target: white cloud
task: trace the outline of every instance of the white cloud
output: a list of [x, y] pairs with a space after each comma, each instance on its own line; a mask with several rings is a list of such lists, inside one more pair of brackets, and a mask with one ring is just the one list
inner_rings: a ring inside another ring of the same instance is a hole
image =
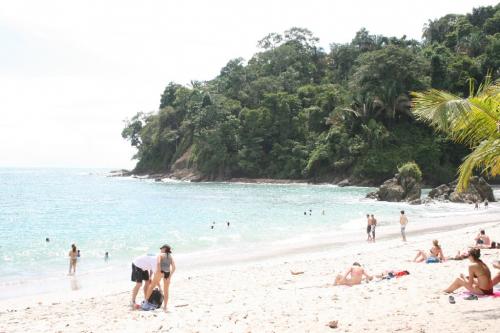
[[248, 59], [256, 50], [256, 42], [269, 32], [280, 32], [292, 26], [307, 27], [320, 37], [322, 46], [326, 49], [331, 42], [348, 42], [363, 25], [373, 33], [400, 36], [404, 34], [411, 38], [419, 39], [423, 25], [429, 19], [452, 13], [466, 13], [474, 6], [495, 4], [495, 1], [453, 0], [429, 1], [234, 1], [79, 1], [7, 1], [0, 2], [0, 36], [3, 48], [0, 60], [0, 165], [45, 166], [80, 166], [131, 167], [132, 150], [120, 136], [124, 118], [133, 116], [137, 111], [151, 111], [157, 108], [162, 90], [170, 80], [185, 84], [192, 80], [205, 80], [214, 77], [229, 59], [241, 56]]

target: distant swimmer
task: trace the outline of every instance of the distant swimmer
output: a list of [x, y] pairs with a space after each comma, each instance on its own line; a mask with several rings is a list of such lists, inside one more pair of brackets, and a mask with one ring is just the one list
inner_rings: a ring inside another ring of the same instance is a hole
[[77, 258], [80, 258], [81, 256], [80, 250], [78, 250], [77, 253]]
[[484, 200], [484, 205], [485, 209], [489, 209], [488, 208], [489, 203], [487, 199]]
[[75, 274], [76, 270], [77, 257], [78, 253], [75, 243], [71, 245], [71, 249], [69, 252], [70, 263], [69, 267], [69, 271], [68, 275], [70, 275]]
[[214, 225], [212, 225], [209, 227], [213, 230], [214, 229]]
[[50, 242], [50, 238], [47, 237], [45, 240], [46, 242]]
[[227, 227], [230, 227], [230, 222], [228, 220], [227, 224]]
[[312, 213], [312, 209], [309, 209], [309, 214], [311, 217]]
[[107, 252], [105, 252], [104, 260], [107, 262], [109, 259], [109, 253]]
[[304, 216], [308, 215], [307, 214], [306, 210], [305, 212], [304, 210]]

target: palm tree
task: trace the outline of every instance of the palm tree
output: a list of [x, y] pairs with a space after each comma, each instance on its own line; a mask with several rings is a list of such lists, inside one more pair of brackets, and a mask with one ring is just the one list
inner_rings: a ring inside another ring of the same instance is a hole
[[500, 175], [500, 82], [492, 83], [489, 75], [486, 81], [474, 93], [474, 86], [471, 79], [470, 88], [471, 92], [469, 98], [461, 98], [448, 92], [432, 89], [422, 92], [413, 92], [413, 112], [417, 119], [421, 120], [446, 133], [454, 141], [468, 146], [472, 151], [463, 161], [458, 170], [459, 175], [457, 187], [459, 191], [465, 190], [468, 186], [470, 178], [477, 168], [483, 173], [492, 176]]

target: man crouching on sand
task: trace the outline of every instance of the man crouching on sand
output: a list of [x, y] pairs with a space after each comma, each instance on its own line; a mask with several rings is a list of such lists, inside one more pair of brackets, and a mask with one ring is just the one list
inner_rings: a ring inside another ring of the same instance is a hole
[[[365, 272], [367, 271], [362, 268], [360, 264], [356, 262], [354, 262], [349, 270], [347, 270], [343, 277], [340, 273], [336, 278], [334, 285], [346, 285], [351, 286], [361, 284], [363, 276], [365, 276], [367, 281], [371, 280], [374, 278]], [[350, 278], [347, 277], [350, 275]]]
[[150, 284], [150, 271], [156, 271], [157, 267], [156, 263], [157, 261], [157, 256], [149, 255], [143, 255], [134, 259], [132, 263], [132, 269], [131, 280], [136, 283], [132, 291], [132, 295], [131, 304], [132, 308], [135, 308], [136, 300], [137, 295], [144, 281], [144, 295], [146, 300], [147, 291]]

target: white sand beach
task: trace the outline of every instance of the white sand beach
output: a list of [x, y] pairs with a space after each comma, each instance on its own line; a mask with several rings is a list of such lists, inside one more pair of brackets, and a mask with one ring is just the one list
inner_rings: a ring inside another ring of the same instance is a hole
[[[447, 295], [442, 292], [460, 273], [466, 273], [469, 261], [448, 261], [438, 264], [412, 263], [417, 249], [429, 250], [432, 239], [438, 239], [446, 256], [453, 255], [471, 245], [479, 228], [484, 228], [493, 240], [500, 240], [500, 218], [491, 215], [480, 220], [472, 216], [464, 217], [460, 228], [429, 228], [416, 231], [409, 224], [407, 244], [399, 240], [397, 226], [387, 227], [379, 242], [372, 244], [358, 242], [341, 248], [308, 251], [244, 263], [184, 270], [180, 266], [173, 278], [168, 313], [161, 310], [148, 312], [131, 310], [129, 306], [131, 283], [128, 290], [123, 286], [119, 291], [102, 292], [98, 295], [74, 297], [66, 290], [54, 295], [35, 295], [28, 299], [9, 299], [0, 302], [0, 332], [261, 332], [399, 332], [470, 332], [491, 331], [500, 325], [500, 298], [487, 297], [476, 300], [464, 300], [460, 293], [455, 295], [456, 304], [449, 304]], [[371, 274], [378, 274], [386, 270], [408, 270], [411, 275], [389, 280], [375, 281], [352, 287], [332, 286], [336, 274], [342, 273], [356, 260]], [[491, 262], [500, 259], [500, 250], [483, 250], [482, 257], [495, 275]], [[332, 320], [338, 320], [338, 328], [332, 329], [325, 325]], [[305, 272], [300, 275], [291, 275], [290, 270]]]

